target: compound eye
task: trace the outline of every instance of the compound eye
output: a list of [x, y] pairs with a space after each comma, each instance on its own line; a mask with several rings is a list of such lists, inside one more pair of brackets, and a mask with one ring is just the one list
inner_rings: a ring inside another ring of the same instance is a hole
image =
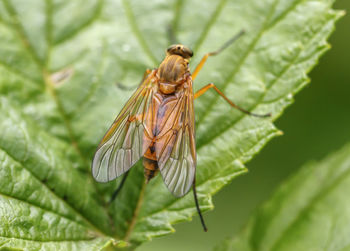
[[189, 56], [189, 58], [193, 56], [193, 54], [192, 50], [186, 47], [184, 48], [183, 49], [184, 53], [188, 58]]
[[177, 49], [178, 45], [172, 45], [168, 47], [167, 52], [171, 53], [172, 52], [173, 52]]

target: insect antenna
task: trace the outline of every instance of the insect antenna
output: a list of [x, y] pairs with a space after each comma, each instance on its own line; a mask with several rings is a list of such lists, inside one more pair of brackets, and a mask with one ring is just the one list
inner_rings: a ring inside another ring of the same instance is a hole
[[192, 74], [192, 79], [194, 80], [204, 65], [208, 57], [217, 55], [232, 44], [233, 43], [244, 34], [245, 34], [245, 30], [241, 30], [240, 32], [236, 34], [222, 45], [218, 50], [205, 54], [198, 65], [195, 69]]
[[121, 181], [121, 182], [118, 187], [114, 192], [112, 195], [111, 200], [110, 198], [109, 204], [111, 204], [115, 199], [121, 190], [124, 184], [127, 177], [128, 177], [129, 171], [127, 171], [124, 175], [122, 180]]
[[128, 86], [118, 82], [114, 84], [116, 85], [116, 87], [122, 90], [127, 91], [131, 91], [136, 89], [139, 85]]
[[150, 69], [146, 69], [146, 71], [145, 71], [142, 79], [140, 83], [136, 85], [128, 86], [123, 84], [119, 82], [117, 82], [115, 83], [116, 87], [122, 90], [126, 91], [130, 91], [134, 90], [142, 84], [145, 79], [148, 75], [149, 73], [150, 75], [151, 71]]
[[210, 55], [208, 56], [213, 56], [218, 54], [228, 47], [233, 43], [239, 38], [243, 35], [245, 34], [245, 30], [241, 30], [240, 32], [236, 34], [222, 45], [219, 49], [213, 52], [207, 53]]
[[208, 230], [204, 221], [204, 219], [201, 212], [198, 201], [196, 190], [195, 180], [194, 178], [193, 185], [193, 190], [194, 198], [196, 206], [197, 211], [199, 215], [203, 229], [206, 233]]

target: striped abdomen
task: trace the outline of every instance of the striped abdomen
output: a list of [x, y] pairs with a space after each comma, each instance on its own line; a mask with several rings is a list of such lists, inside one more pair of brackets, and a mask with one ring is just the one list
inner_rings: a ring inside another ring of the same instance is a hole
[[151, 144], [149, 147], [148, 147], [146, 152], [143, 157], [144, 175], [146, 179], [147, 183], [148, 183], [150, 179], [151, 179], [155, 176], [158, 171], [158, 166], [155, 149], [155, 145], [154, 147], [155, 142], [153, 140]]

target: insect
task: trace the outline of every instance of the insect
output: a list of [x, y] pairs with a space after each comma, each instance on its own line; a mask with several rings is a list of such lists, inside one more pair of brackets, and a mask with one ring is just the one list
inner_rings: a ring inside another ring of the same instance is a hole
[[183, 197], [192, 187], [196, 206], [204, 231], [207, 230], [198, 202], [195, 183], [196, 163], [194, 100], [212, 88], [232, 106], [247, 114], [259, 117], [267, 117], [271, 114], [258, 115], [252, 113], [238, 106], [230, 100], [212, 83], [205, 86], [193, 94], [193, 81], [202, 68], [209, 56], [217, 55], [241, 36], [245, 31], [241, 31], [224, 44], [219, 50], [205, 54], [191, 75], [189, 68], [189, 62], [194, 53], [188, 48], [180, 44], [172, 45], [167, 49], [165, 58], [157, 69], [146, 71], [140, 85], [125, 105], [102, 139], [93, 158], [92, 167], [92, 174], [97, 182], [107, 182], [125, 174], [118, 188], [112, 196], [112, 201], [121, 189], [127, 177], [128, 171], [143, 156], [144, 175], [147, 183], [159, 172], [162, 176], [164, 183], [172, 194], [177, 197]]

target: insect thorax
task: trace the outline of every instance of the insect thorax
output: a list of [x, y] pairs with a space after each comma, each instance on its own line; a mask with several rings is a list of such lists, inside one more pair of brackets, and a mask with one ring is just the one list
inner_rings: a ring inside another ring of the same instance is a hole
[[[168, 55], [163, 61], [160, 65], [157, 73], [160, 83], [166, 83], [175, 85], [183, 83], [187, 76], [187, 73], [189, 73], [188, 64], [188, 59], [183, 58], [182, 56], [176, 55]], [[170, 90], [169, 88], [168, 93]]]

